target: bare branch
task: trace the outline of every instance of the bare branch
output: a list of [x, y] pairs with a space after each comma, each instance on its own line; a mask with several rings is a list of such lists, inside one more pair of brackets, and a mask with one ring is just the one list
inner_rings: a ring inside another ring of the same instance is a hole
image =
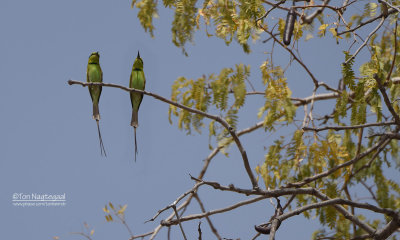
[[340, 95], [338, 93], [334, 92], [335, 93], [330, 93], [316, 94], [315, 96], [311, 96], [304, 98], [291, 98], [292, 101], [298, 101], [298, 103], [296, 103], [293, 105], [298, 106], [299, 106], [307, 104], [311, 102], [311, 101], [315, 101], [333, 99], [338, 98]]
[[173, 205], [172, 207], [175, 213], [176, 219], [177, 217], [176, 221], [177, 221], [180, 228], [182, 234], [184, 238], [184, 240], [187, 240], [187, 238], [183, 229], [183, 227], [181, 223], [181, 220], [179, 216], [179, 213], [177, 212], [176, 205]]
[[303, 22], [304, 23], [308, 24], [312, 23], [312, 22], [315, 18], [316, 17], [323, 12], [324, 8], [329, 4], [330, 0], [324, 0], [324, 2], [322, 6], [320, 7], [314, 12], [308, 16], [302, 16], [302, 18], [301, 18]]
[[370, 210], [374, 212], [383, 214], [389, 216], [394, 217], [398, 215], [398, 213], [392, 209], [382, 208], [366, 203], [359, 203], [339, 198], [334, 198], [336, 199], [331, 199], [303, 206], [296, 209], [287, 213], [281, 214], [283, 215], [276, 217], [281, 221], [283, 221], [293, 216], [295, 216], [300, 214], [308, 210], [319, 208], [327, 206], [338, 205], [338, 204], [343, 205], [353, 206], [353, 207], [365, 209]]
[[194, 194], [200, 186], [204, 184], [205, 183], [199, 182], [195, 184], [193, 188], [187, 191], [180, 196], [172, 203], [164, 208], [160, 210], [150, 219], [145, 222], [146, 223], [152, 221], [153, 221], [163, 212], [170, 208], [176, 208], [176, 205], [184, 198], [188, 195], [190, 194]]
[[289, 52], [293, 57], [306, 71], [311, 78], [314, 83], [315, 86], [318, 86], [318, 81], [308, 68], [297, 56], [291, 49], [286, 47], [282, 42], [277, 39], [273, 33], [269, 31], [259, 24], [258, 26], [271, 36], [274, 40], [276, 42]]
[[[180, 222], [183, 222], [195, 219], [199, 219], [216, 214], [225, 212], [230, 211], [239, 207], [247, 205], [264, 199], [268, 197], [264, 196], [260, 196], [255, 198], [254, 198], [240, 202], [230, 206], [223, 208], [209, 211], [205, 213], [199, 214], [195, 214], [183, 217], [180, 220]], [[171, 220], [167, 221], [163, 221], [162, 220], [161, 225], [165, 226], [169, 226], [178, 224], [178, 222], [175, 218]]]
[[93, 240], [92, 239], [89, 235], [82, 232], [72, 232], [69, 234], [80, 235], [84, 237], [89, 240]]
[[368, 186], [365, 182], [361, 180], [362, 181], [360, 181], [362, 185], [366, 188], [371, 195], [373, 199], [377, 202], [377, 199], [374, 193], [371, 188], [371, 187]]
[[257, 19], [256, 19], [255, 23], [256, 22], [257, 25], [258, 21], [259, 21], [267, 17], [269, 13], [280, 5], [286, 2], [284, 1], [286, 0], [284, 0], [279, 2], [275, 4], [273, 4], [273, 5], [265, 14]]
[[366, 46], [367, 43], [374, 33], [379, 30], [379, 29], [383, 24], [386, 18], [387, 17], [383, 16], [382, 17], [380, 22], [374, 30], [370, 33], [362, 44], [351, 57], [344, 62], [344, 64], [346, 64], [357, 56], [357, 55], [361, 50], [362, 48]]
[[386, 139], [382, 143], [378, 148], [378, 149], [368, 162], [368, 163], [362, 166], [353, 173], [350, 175], [349, 180], [360, 172], [364, 169], [366, 169], [370, 167], [372, 163], [375, 159], [386, 146], [390, 141], [391, 139], [385, 136]]
[[[332, 206], [338, 211], [347, 219], [354, 223], [363, 229], [368, 233], [372, 235], [373, 233], [374, 235], [375, 230], [367, 224], [363, 222], [357, 217], [348, 212], [344, 207], [337, 205]], [[315, 196], [322, 200], [329, 200], [330, 198], [318, 191], [314, 189], [315, 191]]]
[[[381, 18], [387, 16], [387, 15], [382, 13], [378, 16], [374, 18], [372, 18], [368, 20], [365, 22], [361, 23], [355, 27], [351, 29], [341, 32], [337, 34], [339, 36], [349, 32], [353, 32], [362, 27], [368, 24], [376, 21], [376, 20]], [[395, 13], [397, 11], [393, 9], [391, 9], [388, 11], [388, 15]]]
[[154, 233], [154, 231], [153, 231], [143, 234], [135, 236], [130, 237], [129, 240], [135, 240], [133, 239], [143, 238], [150, 235]]

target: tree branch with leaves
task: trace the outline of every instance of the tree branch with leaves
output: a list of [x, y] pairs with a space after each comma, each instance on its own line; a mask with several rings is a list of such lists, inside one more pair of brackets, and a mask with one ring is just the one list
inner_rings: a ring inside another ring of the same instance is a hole
[[[279, 238], [279, 228], [288, 219], [300, 215], [307, 219], [313, 214], [319, 220], [321, 228], [312, 233], [312, 239], [398, 239], [400, 226], [400, 187], [398, 178], [385, 172], [391, 168], [399, 169], [400, 109], [399, 31], [398, 20], [400, 1], [342, 1], [316, 0], [280, 1], [254, 0], [247, 1], [187, 0], [174, 1], [164, 0], [163, 5], [173, 11], [174, 18], [171, 24], [172, 42], [186, 55], [190, 55], [185, 46], [194, 40], [195, 31], [204, 30], [208, 36], [221, 39], [228, 45], [236, 41], [248, 55], [259, 44], [270, 49], [258, 69], [264, 89], [255, 89], [250, 80], [251, 66], [241, 63], [223, 69], [217, 74], [204, 75], [196, 79], [178, 77], [173, 84], [170, 99], [148, 91], [143, 91], [109, 83], [86, 83], [70, 80], [68, 84], [97, 85], [142, 93], [170, 106], [168, 115], [171, 125], [176, 119], [178, 128], [190, 134], [199, 133], [208, 125], [208, 134], [210, 138], [210, 152], [197, 177], [191, 177], [194, 183], [192, 188], [178, 197], [173, 203], [158, 211], [150, 221], [160, 217], [164, 212], [171, 211], [151, 232], [136, 235], [130, 232], [131, 239], [146, 238], [155, 239], [161, 229], [179, 226], [183, 239], [187, 238], [183, 222], [206, 218], [210, 229], [218, 240], [224, 237], [223, 224], [212, 221], [211, 216], [224, 213], [260, 201], [276, 200], [278, 205], [271, 204], [274, 215], [264, 217], [269, 220], [266, 224], [255, 223], [255, 230], [249, 229], [249, 237], [255, 234], [253, 240], [264, 234], [269, 234], [269, 239]], [[238, 187], [205, 180], [204, 176], [212, 161], [218, 153], [228, 154], [230, 144], [235, 144], [240, 153], [251, 187]], [[334, 87], [320, 79], [330, 79], [303, 59], [302, 47], [312, 38], [317, 38], [322, 42], [332, 39], [337, 43], [337, 51], [344, 52], [341, 66], [330, 65], [331, 59], [318, 59], [339, 72], [341, 76]], [[266, 148], [264, 157], [260, 156], [257, 167], [251, 167], [248, 154], [251, 149], [245, 149], [241, 136], [253, 132], [263, 132], [276, 135], [281, 134], [276, 130], [283, 125], [290, 134], [279, 136]], [[245, 196], [245, 200], [213, 210], [207, 210], [204, 203], [208, 198], [200, 198], [199, 190], [208, 186], [217, 191], [228, 192]], [[138, 18], [145, 31], [154, 36], [155, 24], [159, 3], [154, 0], [133, 0], [132, 7], [138, 10]], [[260, 98], [259, 112], [253, 113], [261, 120], [242, 130], [236, 130], [248, 98]], [[300, 72], [295, 80], [311, 89], [305, 97], [293, 97], [298, 91], [290, 89], [287, 70], [295, 67]], [[290, 34], [292, 41], [283, 41], [285, 36], [286, 16], [289, 11], [298, 16]], [[275, 47], [289, 54], [288, 62], [276, 62], [273, 58]], [[358, 188], [366, 188], [371, 195], [367, 202], [359, 202], [355, 193]], [[184, 215], [187, 209], [191, 207], [194, 198], [201, 206], [201, 213]], [[199, 239], [204, 234], [205, 226], [202, 230], [198, 224]], [[373, 218], [365, 212], [373, 212], [380, 217]], [[120, 218], [121, 222], [130, 230], [124, 218]], [[106, 219], [110, 221], [110, 213], [106, 211]]]

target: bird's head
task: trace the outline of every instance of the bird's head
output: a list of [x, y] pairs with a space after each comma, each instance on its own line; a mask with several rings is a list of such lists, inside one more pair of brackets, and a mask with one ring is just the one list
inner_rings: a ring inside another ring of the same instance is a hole
[[133, 67], [133, 69], [138, 69], [142, 70], [143, 68], [143, 61], [140, 57], [139, 50], [137, 56], [137, 57], [134, 62]]
[[99, 63], [99, 59], [100, 57], [98, 52], [95, 52], [91, 53], [91, 54], [89, 58], [89, 63]]

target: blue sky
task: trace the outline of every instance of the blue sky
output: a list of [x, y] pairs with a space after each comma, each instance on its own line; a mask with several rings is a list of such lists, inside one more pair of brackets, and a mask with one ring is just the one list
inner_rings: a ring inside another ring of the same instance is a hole
[[[142, 57], [147, 81], [146, 90], [169, 98], [173, 81], [180, 76], [196, 78], [204, 74], [217, 73], [224, 67], [231, 67], [238, 63], [250, 64], [252, 68], [251, 79], [258, 91], [263, 89], [258, 67], [266, 58], [271, 45], [258, 42], [253, 46], [253, 53], [247, 56], [236, 43], [228, 47], [222, 40], [207, 37], [203, 31], [196, 32], [194, 45], [188, 44], [189, 57], [185, 57], [171, 42], [170, 24], [173, 16], [169, 10], [160, 9], [154, 39], [144, 32], [136, 17], [137, 9], [130, 9], [130, 1], [81, 0], [59, 1], [49, 0], [27, 1], [2, 0], [0, 12], [1, 31], [0, 46], [0, 107], [1, 113], [0, 136], [0, 213], [1, 239], [52, 239], [53, 235], [65, 239], [80, 239], [69, 233], [83, 231], [83, 221], [96, 230], [93, 239], [128, 239], [128, 234], [121, 224], [106, 223], [102, 209], [106, 203], [127, 204], [126, 219], [135, 234], [149, 232], [170, 212], [163, 214], [153, 223], [142, 223], [194, 185], [188, 174], [197, 175], [203, 164], [202, 160], [209, 154], [207, 133], [190, 135], [178, 130], [175, 118], [173, 126], [168, 123], [168, 105], [148, 97], [144, 97], [139, 114], [138, 144], [139, 148], [138, 160], [134, 162], [133, 130], [130, 124], [131, 110], [128, 93], [114, 88], [103, 88], [100, 104], [102, 134], [108, 158], [100, 157], [95, 121], [91, 117], [92, 108], [87, 88], [67, 85], [69, 79], [85, 81], [87, 60], [91, 52], [99, 51], [105, 82], [127, 86], [133, 61], [139, 49]], [[212, 218], [222, 237], [248, 239], [254, 235], [253, 226], [263, 222], [271, 216], [273, 209], [268, 200]], [[303, 59], [324, 82], [335, 83], [340, 76], [339, 65], [344, 57], [333, 40], [328, 40], [328, 47], [320, 48], [321, 42], [313, 39], [302, 46]], [[205, 179], [245, 187], [251, 187], [236, 147], [231, 147], [230, 159], [220, 155], [214, 159]], [[66, 194], [67, 205], [63, 207], [16, 207], [12, 205], [12, 193]], [[242, 137], [252, 168], [264, 161], [264, 150], [279, 133], [272, 136], [261, 132]], [[318, 220], [303, 220], [297, 217], [285, 222], [278, 233], [279, 239], [308, 239]], [[286, 73], [295, 97], [305, 97], [312, 93], [312, 83], [295, 63]], [[200, 191], [200, 196], [209, 210], [232, 204], [244, 199], [236, 194], [216, 192], [206, 187]], [[239, 129], [257, 123], [257, 111], [264, 101], [262, 97], [255, 96], [247, 100], [248, 109], [240, 116]], [[286, 64], [290, 58], [287, 53], [277, 48], [274, 57], [277, 63]], [[197, 234], [197, 221], [183, 224], [186, 231], [193, 239]], [[203, 230], [205, 239], [214, 239], [204, 219]], [[186, 214], [201, 212], [195, 202]], [[176, 227], [172, 231], [173, 239], [181, 239]], [[165, 239], [166, 229], [159, 234], [158, 239]]]

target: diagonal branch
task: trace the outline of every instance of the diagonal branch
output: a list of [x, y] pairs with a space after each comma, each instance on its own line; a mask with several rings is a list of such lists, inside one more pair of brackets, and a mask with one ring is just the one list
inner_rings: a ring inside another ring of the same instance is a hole
[[172, 207], [174, 211], [175, 215], [177, 219], [178, 224], [180, 228], [182, 234], [184, 238], [184, 240], [187, 240], [187, 238], [183, 229], [183, 226], [182, 226], [180, 217], [176, 207], [176, 205], [173, 205]]
[[86, 83], [78, 81], [70, 80], [68, 82], [69, 85], [77, 84], [85, 87], [95, 85], [101, 86], [118, 88], [124, 90], [128, 92], [135, 92], [150, 96], [156, 99], [161, 101], [175, 106], [179, 108], [195, 114], [198, 114], [210, 119], [214, 120], [220, 123], [228, 131], [235, 142], [242, 156], [244, 166], [250, 180], [254, 189], [258, 189], [259, 188], [256, 180], [251, 169], [248, 159], [247, 154], [240, 140], [239, 139], [237, 134], [227, 121], [219, 116], [214, 115], [192, 108], [186, 106], [170, 100], [159, 95], [153, 93], [132, 88], [128, 88], [120, 85], [107, 83]]
[[382, 16], [382, 18], [380, 22], [375, 29], [371, 32], [370, 33], [362, 44], [351, 57], [347, 59], [344, 63], [345, 64], [346, 64], [350, 61], [355, 58], [362, 49], [364, 47], [365, 47], [370, 38], [375, 34], [375, 32], [379, 30], [379, 29], [383, 24], [386, 18], [385, 16]]
[[200, 183], [196, 183], [194, 187], [186, 192], [184, 193], [180, 196], [172, 203], [164, 208], [160, 210], [150, 219], [145, 222], [146, 223], [152, 221], [153, 221], [163, 212], [170, 208], [175, 208], [176, 210], [176, 205], [184, 198], [188, 195], [190, 194], [194, 194], [197, 190], [203, 183], [199, 182]]
[[341, 32], [337, 34], [338, 36], [342, 35], [346, 33], [353, 32], [362, 27], [364, 27], [363, 26], [376, 21], [376, 20], [381, 18], [387, 16], [396, 12], [396, 10], [392, 9], [390, 9], [387, 14], [385, 14], [383, 13], [376, 17], [370, 19], [365, 22], [361, 23], [355, 27], [351, 29]]
[[[219, 240], [221, 240], [222, 239], [217, 230], [213, 224], [210, 218], [207, 215], [206, 219], [212, 231], [217, 238]], [[197, 201], [198, 202], [202, 212], [205, 213], [206, 213], [206, 210], [203, 203], [197, 193], [195, 193], [194, 196]]]
[[291, 49], [286, 47], [282, 42], [278, 40], [276, 36], [270, 31], [267, 30], [267, 29], [260, 25], [258, 25], [258, 26], [271, 36], [274, 40], [276, 42], [289, 52], [292, 56], [305, 70], [311, 78], [314, 83], [315, 86], [317, 86], [319, 85], [318, 81], [308, 68], [297, 56]]
[[333, 198], [335, 199], [331, 199], [303, 206], [298, 208], [294, 210], [283, 214], [277, 217], [280, 221], [283, 221], [293, 216], [298, 215], [308, 210], [329, 206], [340, 204], [341, 205], [346, 205], [364, 209], [370, 210], [374, 212], [384, 214], [388, 216], [394, 217], [398, 215], [394, 210], [386, 208], [382, 208], [366, 203], [362, 203], [354, 202], [352, 201], [339, 198]]
[[152, 234], [153, 234], [154, 231], [153, 231], [146, 233], [135, 236], [130, 237], [129, 240], [139, 239], [139, 238], [143, 239], [143, 238]]
[[[239, 207], [247, 205], [264, 199], [268, 197], [264, 196], [260, 196], [255, 198], [254, 198], [240, 202], [230, 206], [224, 208], [213, 210], [200, 214], [196, 214], [190, 215], [183, 217], [180, 218], [180, 222], [182, 222], [189, 221], [195, 219], [199, 219], [207, 217], [216, 214], [225, 212], [230, 211]], [[163, 221], [162, 220], [161, 225], [165, 226], [169, 226], [178, 224], [179, 222], [177, 219], [172, 219], [168, 221]]]
[[379, 78], [377, 74], [374, 74], [374, 77], [377, 83], [379, 89], [383, 97], [385, 103], [388, 109], [392, 115], [395, 120], [396, 124], [399, 125], [400, 125], [400, 118], [399, 116], [394, 109], [390, 101], [388, 96], [382, 83], [382, 79]]

